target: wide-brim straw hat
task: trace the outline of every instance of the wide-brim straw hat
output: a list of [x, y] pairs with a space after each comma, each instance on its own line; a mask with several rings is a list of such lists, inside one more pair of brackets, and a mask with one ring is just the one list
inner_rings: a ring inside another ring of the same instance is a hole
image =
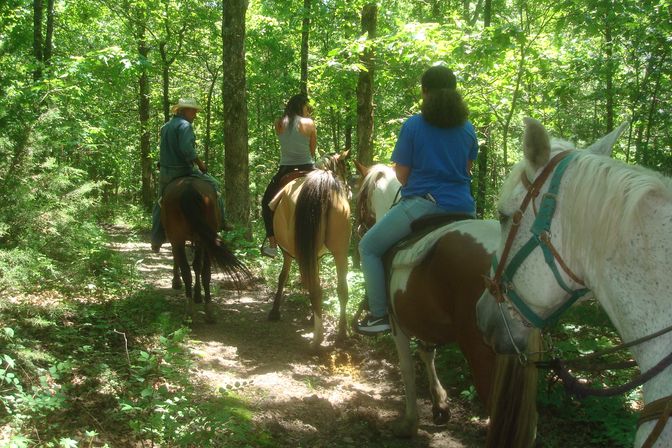
[[171, 109], [172, 113], [176, 113], [179, 109], [188, 108], [194, 109], [198, 111], [203, 108], [198, 104], [196, 100], [192, 98], [180, 98], [177, 104], [173, 105]]

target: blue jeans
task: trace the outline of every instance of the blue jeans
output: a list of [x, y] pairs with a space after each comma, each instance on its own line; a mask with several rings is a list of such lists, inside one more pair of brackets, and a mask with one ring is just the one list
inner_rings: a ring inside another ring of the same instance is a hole
[[387, 314], [387, 291], [385, 275], [382, 257], [385, 252], [404, 237], [411, 233], [411, 223], [420, 217], [431, 214], [446, 213], [447, 211], [428, 199], [417, 196], [411, 196], [403, 199], [389, 210], [379, 222], [369, 229], [361, 240], [359, 246], [361, 261], [361, 268], [365, 281], [365, 285], [371, 314], [375, 317], [380, 317]]

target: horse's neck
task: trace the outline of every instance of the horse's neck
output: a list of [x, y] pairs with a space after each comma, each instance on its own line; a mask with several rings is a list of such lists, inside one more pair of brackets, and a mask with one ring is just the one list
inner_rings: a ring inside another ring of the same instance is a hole
[[[642, 228], [620, 244], [618, 250], [608, 257], [602, 273], [586, 280], [614, 324], [624, 341], [631, 341], [656, 332], [672, 325], [672, 315], [670, 308], [672, 293], [672, 278], [669, 273], [672, 250], [672, 239], [670, 235], [670, 225], [672, 225], [672, 204], [662, 203], [656, 206], [652, 204], [643, 216]], [[672, 348], [672, 332], [635, 347], [632, 352], [642, 372], [651, 368], [669, 353]], [[649, 401], [672, 393], [672, 366], [668, 368], [644, 386], [645, 401]]]
[[380, 180], [381, 184], [374, 189], [372, 193], [372, 197], [371, 201], [374, 213], [376, 217], [376, 221], [379, 221], [383, 216], [392, 206], [398, 195], [399, 189], [401, 185], [395, 177], [391, 178], [385, 178]]

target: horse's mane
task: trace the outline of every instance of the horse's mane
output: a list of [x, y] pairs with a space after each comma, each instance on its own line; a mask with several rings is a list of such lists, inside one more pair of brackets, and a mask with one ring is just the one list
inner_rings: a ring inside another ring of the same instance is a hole
[[[672, 202], [672, 179], [666, 177], [649, 169], [624, 163], [601, 155], [580, 151], [569, 167], [562, 181], [562, 202], [561, 226], [565, 231], [563, 235], [562, 250], [570, 260], [583, 260], [592, 265], [598, 273], [603, 271], [602, 266], [607, 262], [609, 255], [615, 254], [619, 246], [642, 227], [646, 218], [641, 209], [647, 198], [659, 197]], [[503, 192], [511, 193], [527, 164], [521, 162], [512, 171], [503, 188]], [[572, 147], [567, 142], [553, 140], [552, 145], [552, 152], [565, 150]], [[566, 231], [570, 228], [571, 234]]]
[[371, 166], [367, 175], [363, 180], [358, 194], [358, 198], [366, 198], [370, 196], [369, 193], [372, 188], [375, 188], [375, 184], [380, 177], [391, 178], [395, 178], [396, 176], [395, 172], [390, 166], [382, 164], [376, 164]]

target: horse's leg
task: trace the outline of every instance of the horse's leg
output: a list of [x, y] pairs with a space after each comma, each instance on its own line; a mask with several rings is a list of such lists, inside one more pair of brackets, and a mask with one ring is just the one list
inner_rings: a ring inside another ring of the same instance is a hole
[[276, 321], [280, 320], [280, 308], [282, 301], [284, 289], [289, 273], [291, 265], [292, 259], [290, 255], [283, 251], [283, 266], [278, 278], [278, 284], [274, 299], [272, 310], [270, 312], [268, 318], [271, 321]]
[[338, 253], [334, 255], [337, 274], [337, 292], [339, 300], [340, 309], [338, 335], [337, 333], [336, 343], [341, 343], [347, 339], [347, 325], [346, 310], [348, 299], [348, 287], [347, 280], [348, 266], [347, 253]]
[[209, 254], [204, 250], [202, 258], [202, 280], [204, 295], [204, 303], [205, 319], [207, 323], [215, 323], [216, 321], [212, 307], [211, 302], [211, 294], [210, 290], [211, 274], [211, 260]]
[[412, 437], [417, 434], [418, 422], [417, 397], [416, 390], [414, 364], [410, 347], [410, 340], [404, 333], [400, 331], [397, 324], [397, 330], [393, 337], [396, 347], [399, 359], [399, 364], [403, 382], [404, 382], [406, 403], [404, 414], [398, 422], [394, 429], [395, 435], [399, 437]]
[[187, 301], [186, 312], [189, 318], [193, 321], [193, 317], [192, 287], [191, 269], [188, 262], [186, 255], [184, 243], [172, 245], [172, 251], [175, 262], [179, 267], [185, 288], [185, 294]]
[[173, 258], [173, 271], [172, 288], [176, 290], [177, 290], [181, 289], [182, 285], [182, 281], [180, 277], [180, 269], [176, 258], [174, 256]]
[[418, 348], [418, 352], [425, 366], [429, 381], [430, 391], [432, 398], [432, 404], [433, 420], [436, 425], [444, 424], [450, 419], [450, 412], [447, 398], [447, 394], [440, 382], [437, 375], [435, 367], [435, 348], [420, 344]]
[[194, 283], [193, 298], [195, 304], [199, 304], [202, 302], [201, 285], [202, 259], [203, 261], [203, 249], [200, 245], [196, 245], [192, 264], [194, 272]]

